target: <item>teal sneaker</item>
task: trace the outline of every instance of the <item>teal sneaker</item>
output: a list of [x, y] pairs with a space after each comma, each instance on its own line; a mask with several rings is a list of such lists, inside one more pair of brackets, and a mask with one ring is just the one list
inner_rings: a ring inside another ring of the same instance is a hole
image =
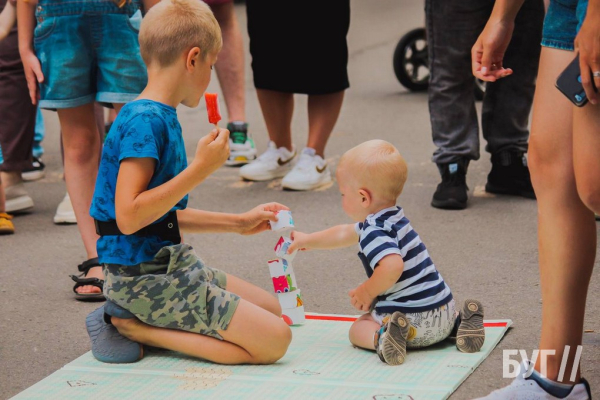
[[248, 135], [248, 124], [242, 121], [235, 121], [228, 123], [227, 128], [230, 132], [230, 138], [229, 142], [230, 146], [230, 154], [228, 159], [225, 164], [229, 166], [238, 166], [246, 164], [256, 159], [257, 153], [254, 142]]

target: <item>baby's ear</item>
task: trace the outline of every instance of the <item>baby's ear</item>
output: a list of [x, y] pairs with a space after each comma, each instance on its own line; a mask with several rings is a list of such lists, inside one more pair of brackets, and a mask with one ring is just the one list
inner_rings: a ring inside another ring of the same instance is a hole
[[372, 200], [372, 198], [371, 194], [368, 190], [364, 189], [359, 189], [359, 196], [361, 196], [361, 205], [366, 208], [367, 207], [369, 206]]

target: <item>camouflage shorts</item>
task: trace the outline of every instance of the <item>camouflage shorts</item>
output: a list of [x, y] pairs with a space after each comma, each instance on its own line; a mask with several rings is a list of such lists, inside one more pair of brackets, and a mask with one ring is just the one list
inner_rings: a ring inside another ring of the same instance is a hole
[[237, 307], [240, 297], [226, 290], [226, 274], [219, 270], [208, 267], [197, 257], [191, 246], [184, 244], [163, 247], [151, 261], [132, 266], [125, 266], [114, 264], [106, 264], [104, 270], [105, 277], [104, 294], [109, 300], [128, 310], [143, 322], [158, 327], [188, 331], [222, 339], [217, 331], [226, 330]]

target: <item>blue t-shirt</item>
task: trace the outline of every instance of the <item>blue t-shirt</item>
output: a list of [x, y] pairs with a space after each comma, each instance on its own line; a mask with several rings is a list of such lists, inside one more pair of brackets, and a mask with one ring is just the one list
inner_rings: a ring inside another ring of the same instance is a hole
[[[187, 167], [187, 161], [181, 127], [178, 121], [175, 108], [161, 103], [149, 100], [137, 100], [123, 106], [105, 140], [101, 161], [90, 212], [92, 217], [101, 221], [115, 221], [115, 191], [120, 162], [127, 158], [152, 158], [157, 161], [153, 175], [147, 189], [152, 189], [172, 179]], [[163, 241], [157, 236], [116, 235], [100, 237], [97, 242], [99, 262], [126, 265], [134, 265], [152, 260], [154, 256], [162, 247], [175, 244], [169, 241]], [[187, 208], [187, 195], [170, 210], [173, 211]]]

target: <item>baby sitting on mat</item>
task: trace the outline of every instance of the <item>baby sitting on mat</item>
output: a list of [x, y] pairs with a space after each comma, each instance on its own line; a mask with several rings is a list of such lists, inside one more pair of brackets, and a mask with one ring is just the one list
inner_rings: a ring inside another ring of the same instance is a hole
[[357, 223], [336, 226], [322, 231], [309, 234], [293, 231], [292, 236], [293, 242], [289, 249], [289, 253], [299, 249], [329, 249], [359, 245], [359, 255], [369, 279], [349, 292], [352, 304], [357, 310], [367, 312], [355, 321], [351, 327], [349, 335], [351, 343], [358, 347], [376, 351], [380, 359], [390, 365], [398, 365], [404, 362], [407, 348], [420, 348], [432, 345], [452, 336], [456, 336], [456, 347], [463, 352], [478, 352], [484, 343], [483, 308], [478, 300], [466, 300], [461, 311], [456, 310], [452, 293], [433, 263], [424, 244], [405, 216], [402, 208], [396, 205], [407, 177], [407, 165], [397, 149], [391, 144], [382, 140], [371, 140], [354, 147], [342, 156], [336, 173], [344, 211]]

